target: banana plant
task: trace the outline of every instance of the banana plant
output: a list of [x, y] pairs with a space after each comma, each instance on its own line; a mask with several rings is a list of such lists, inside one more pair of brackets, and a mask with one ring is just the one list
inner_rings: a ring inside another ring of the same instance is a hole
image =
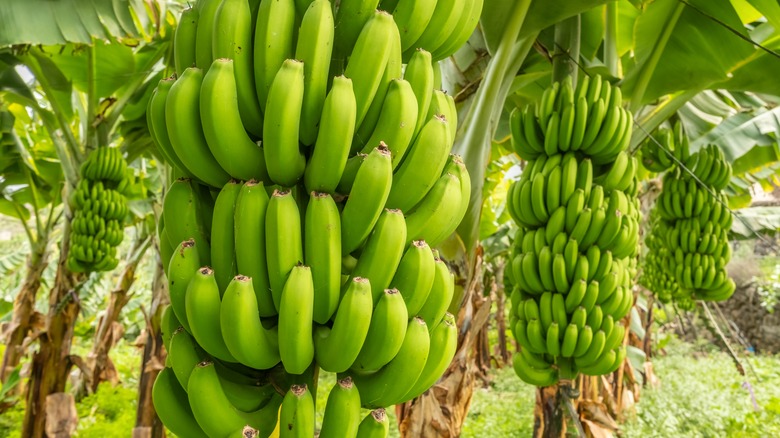
[[[142, 116], [146, 105], [143, 96], [160, 71], [160, 60], [168, 54], [173, 15], [162, 2], [105, 3], [110, 8], [71, 0], [46, 4], [42, 2], [17, 2], [3, 6], [14, 20], [0, 23], [0, 59], [8, 66], [30, 78], [29, 83], [7, 82], [0, 84], [0, 99], [23, 108], [41, 120], [62, 169], [64, 184], [60, 197], [67, 200], [79, 180], [79, 165], [95, 147], [123, 144], [131, 158], [147, 151], [150, 143], [144, 140], [145, 122]], [[50, 310], [46, 319], [46, 335], [38, 338], [38, 352], [33, 356], [31, 378], [28, 386], [27, 407], [21, 433], [26, 436], [42, 436], [46, 422], [46, 397], [53, 393], [64, 392], [73, 360], [61, 360], [69, 357], [74, 325], [80, 312], [78, 296], [86, 276], [69, 272], [65, 262], [69, 250], [70, 219], [63, 223], [60, 244], [60, 261], [54, 283], [49, 293]], [[35, 32], [12, 31], [27, 22]], [[50, 29], [68, 29], [55, 38]], [[66, 202], [63, 214], [70, 218], [71, 213]]]

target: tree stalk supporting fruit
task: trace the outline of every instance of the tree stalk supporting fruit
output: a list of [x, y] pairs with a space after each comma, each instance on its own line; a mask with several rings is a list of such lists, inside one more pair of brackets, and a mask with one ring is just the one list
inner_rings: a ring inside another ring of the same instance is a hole
[[162, 341], [161, 322], [162, 311], [168, 304], [170, 300], [168, 295], [167, 284], [161, 263], [156, 256], [156, 261], [152, 289], [152, 297], [145, 332], [146, 336], [140, 370], [138, 398], [136, 413], [136, 422], [133, 431], [133, 438], [165, 438], [165, 429], [154, 408], [152, 400], [152, 390], [154, 382], [164, 363], [166, 354]]
[[70, 355], [74, 328], [80, 309], [80, 302], [78, 296], [79, 287], [85, 279], [84, 274], [74, 274], [67, 269], [66, 265], [70, 243], [70, 221], [66, 221], [63, 231], [60, 256], [54, 283], [49, 294], [49, 310], [46, 320], [45, 332], [39, 336], [39, 348], [32, 359], [25, 414], [22, 425], [22, 436], [33, 438], [44, 437], [47, 425], [47, 396], [64, 392], [70, 370], [73, 365]]

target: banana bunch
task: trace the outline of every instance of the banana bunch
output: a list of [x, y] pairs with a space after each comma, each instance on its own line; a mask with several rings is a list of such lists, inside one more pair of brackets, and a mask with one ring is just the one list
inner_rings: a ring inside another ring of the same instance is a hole
[[640, 148], [642, 165], [649, 171], [654, 172], [662, 172], [668, 170], [678, 162], [684, 163], [688, 161], [690, 156], [689, 147], [689, 139], [684, 135], [682, 124], [678, 121], [671, 130], [666, 128], [658, 129], [643, 142]]
[[70, 199], [70, 207], [74, 213], [71, 225], [71, 246], [67, 262], [69, 270], [77, 272], [109, 271], [117, 266], [116, 249], [124, 237], [123, 221], [128, 212], [127, 200], [124, 194], [133, 173], [128, 170], [126, 162], [117, 148], [100, 147], [91, 152], [80, 168], [81, 178]]
[[630, 112], [622, 107], [622, 94], [619, 88], [613, 86], [599, 75], [583, 77], [575, 89], [572, 85], [572, 79], [568, 78], [547, 88], [537, 104], [527, 106], [523, 109], [515, 108], [510, 115], [510, 123], [513, 148], [520, 157], [526, 160], [533, 160], [542, 155], [550, 156], [571, 151], [590, 157], [594, 165], [602, 165], [612, 163], [620, 152], [627, 149], [632, 131], [633, 117]]
[[510, 318], [514, 335], [521, 347], [512, 360], [516, 374], [525, 382], [539, 386], [549, 386], [561, 379], [574, 379], [578, 374], [599, 375], [614, 371], [625, 359], [624, 338], [627, 330], [621, 322], [633, 305], [632, 286], [637, 264], [640, 215], [636, 174], [639, 162], [626, 151], [632, 130], [632, 115], [621, 107], [621, 92], [598, 76], [584, 78], [575, 90], [570, 77], [547, 88], [537, 106], [514, 110], [511, 115], [512, 143], [516, 151], [527, 163], [520, 179], [511, 185], [508, 194], [508, 210], [519, 227], [514, 237], [508, 281], [511, 288], [512, 313]]
[[[407, 201], [400, 202], [395, 194], [389, 203], [414, 207], [432, 187], [443, 166], [454, 138], [457, 121], [452, 98], [434, 89], [436, 61], [452, 54], [471, 34], [480, 16], [483, 0], [415, 0], [387, 1], [378, 6], [394, 13], [377, 10], [378, 0], [346, 0], [334, 8], [328, 0], [303, 1], [285, 0], [265, 0], [254, 6], [245, 0], [201, 0], [185, 12], [174, 36], [175, 76], [161, 80], [148, 103], [147, 122], [162, 157], [176, 169], [176, 176], [186, 177], [219, 189], [231, 178], [246, 181], [253, 179], [290, 188], [304, 179], [308, 190], [348, 194], [363, 157], [384, 142], [391, 152], [394, 172], [400, 180], [396, 191], [415, 186]], [[431, 167], [424, 161], [425, 172], [420, 172], [420, 161], [434, 157]], [[435, 149], [426, 152], [420, 144], [432, 144]]]
[[[313, 369], [337, 373], [339, 381], [329, 395], [320, 437], [388, 436], [388, 422], [383, 408], [418, 397], [441, 377], [455, 353], [458, 337], [454, 317], [447, 312], [455, 290], [454, 276], [434, 248], [454, 233], [468, 206], [472, 184], [461, 157], [450, 154], [458, 125], [454, 98], [435, 88], [437, 60], [450, 55], [470, 35], [480, 15], [483, 0], [384, 1], [377, 12], [378, 0], [342, 0], [335, 9], [328, 0], [201, 0], [184, 13], [174, 36], [175, 76], [160, 81], [148, 104], [148, 125], [162, 157], [174, 168], [177, 179], [168, 187], [158, 228], [161, 255], [169, 282], [170, 306], [163, 317], [163, 336], [169, 355], [155, 395], [161, 420], [180, 436], [230, 436], [257, 431], [265, 437], [280, 420], [282, 436], [314, 436]], [[359, 408], [374, 409], [364, 418]]]
[[731, 167], [717, 146], [709, 145], [688, 157], [685, 164], [699, 181], [677, 165], [663, 176], [663, 189], [656, 202], [654, 209], [657, 216], [650, 235], [647, 240], [648, 249], [652, 254], [645, 263], [644, 284], [658, 295], [660, 300], [666, 302], [673, 300], [686, 308], [691, 306], [693, 300], [705, 300], [720, 301], [728, 299], [735, 291], [735, 284], [729, 277], [725, 267], [731, 257], [731, 248], [728, 237], [733, 218], [730, 210], [726, 207], [727, 199], [722, 190], [729, 182], [731, 174]]

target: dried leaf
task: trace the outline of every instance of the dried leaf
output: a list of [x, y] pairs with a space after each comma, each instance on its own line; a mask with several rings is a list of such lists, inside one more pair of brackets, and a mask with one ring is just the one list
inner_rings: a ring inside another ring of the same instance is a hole
[[46, 398], [46, 402], [45, 413], [46, 417], [45, 430], [46, 436], [50, 438], [66, 438], [71, 436], [76, 430], [78, 422], [78, 416], [73, 395], [63, 392], [50, 394]]
[[587, 420], [583, 420], [583, 427], [589, 435], [595, 438], [613, 438], [614, 436], [613, 431], [609, 429], [603, 427], [598, 423]]

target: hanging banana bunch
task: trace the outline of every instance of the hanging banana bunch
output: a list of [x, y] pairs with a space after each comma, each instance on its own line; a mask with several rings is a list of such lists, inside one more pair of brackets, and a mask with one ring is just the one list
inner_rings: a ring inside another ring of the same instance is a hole
[[659, 146], [650, 139], [642, 146], [643, 152], [652, 149], [660, 150], [656, 156], [668, 155], [661, 148], [673, 151], [682, 151], [679, 157], [673, 152], [677, 162], [663, 176], [663, 187], [651, 214], [655, 216], [650, 234], [646, 241], [649, 252], [644, 264], [642, 282], [647, 288], [655, 293], [662, 302], [674, 301], [682, 309], [693, 309], [695, 300], [722, 301], [727, 299], [735, 292], [735, 282], [729, 277], [725, 267], [732, 256], [728, 236], [733, 219], [731, 211], [727, 207], [727, 198], [722, 192], [731, 178], [731, 166], [716, 145], [707, 145], [694, 154], [688, 154], [688, 141], [679, 123], [674, 126], [674, 134], [669, 130], [661, 128], [653, 138], [674, 138], [673, 142], [667, 140]]
[[592, 375], [611, 373], [621, 364], [625, 356], [624, 338], [627, 330], [622, 321], [633, 305], [632, 285], [637, 263], [639, 227], [639, 204], [636, 195], [638, 184], [636, 179], [637, 161], [627, 150], [632, 131], [632, 114], [623, 108], [620, 89], [598, 76], [583, 77], [575, 89], [570, 76], [546, 89], [538, 104], [515, 109], [510, 118], [513, 148], [527, 163], [520, 179], [511, 185], [508, 195], [508, 208], [519, 228], [515, 234], [508, 277], [512, 292], [511, 329], [521, 348], [513, 360], [515, 372], [525, 382], [538, 386], [551, 386], [561, 379], [573, 379], [580, 373]]
[[[455, 318], [446, 312], [454, 294], [454, 276], [435, 248], [452, 234], [467, 210], [470, 194], [470, 178], [460, 157], [450, 154], [458, 122], [453, 98], [434, 88], [438, 60], [450, 56], [470, 36], [480, 16], [482, 0], [399, 1], [341, 0], [335, 8], [328, 0], [200, 0], [183, 15], [174, 37], [175, 76], [161, 81], [150, 99], [147, 113], [150, 129], [160, 152], [178, 178], [168, 187], [158, 230], [171, 300], [161, 323], [169, 359], [155, 386], [154, 401], [164, 425], [180, 436], [240, 436], [253, 430], [266, 437], [282, 421], [281, 436], [314, 436], [313, 369], [337, 373], [339, 383], [329, 392], [320, 437], [388, 436], [388, 420], [383, 408], [418, 397], [437, 381], [451, 361], [457, 345]], [[363, 417], [360, 407], [374, 410]]]
[[67, 262], [69, 270], [76, 272], [110, 271], [117, 266], [116, 247], [122, 242], [124, 235], [123, 221], [128, 212], [127, 201], [124, 194], [132, 180], [132, 174], [128, 174], [127, 164], [118, 148], [99, 147], [92, 151], [82, 165], [80, 171], [81, 179], [71, 197], [70, 206], [74, 213], [71, 227], [70, 248]]

